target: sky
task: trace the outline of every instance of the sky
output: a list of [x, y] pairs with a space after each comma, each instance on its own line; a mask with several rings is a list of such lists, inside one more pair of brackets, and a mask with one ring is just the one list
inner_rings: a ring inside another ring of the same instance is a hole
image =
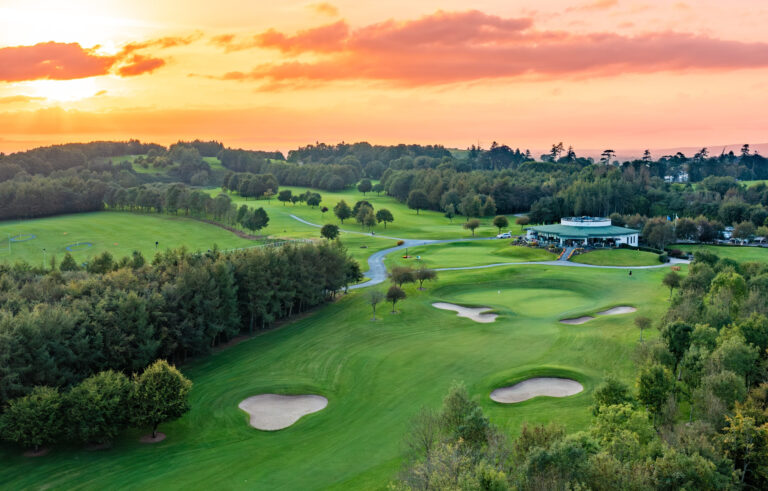
[[0, 151], [11, 152], [42, 145], [74, 141], [138, 139], [166, 144], [182, 139], [216, 139], [232, 147], [283, 151], [314, 142], [435, 143], [462, 149], [477, 143], [486, 148], [494, 141], [521, 148], [546, 149], [559, 140], [578, 149], [662, 148], [768, 142], [768, 3], [751, 0], [561, 0], [389, 1], [135, 0], [0, 0]]

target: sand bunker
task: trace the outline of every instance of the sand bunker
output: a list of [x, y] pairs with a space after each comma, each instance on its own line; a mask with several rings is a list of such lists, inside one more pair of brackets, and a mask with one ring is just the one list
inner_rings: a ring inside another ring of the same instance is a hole
[[631, 313], [638, 311], [636, 308], [628, 306], [620, 306], [609, 309], [600, 312], [596, 315], [615, 315]]
[[287, 428], [297, 422], [302, 416], [320, 411], [327, 406], [328, 400], [324, 397], [317, 395], [290, 395], [263, 394], [247, 398], [237, 406], [250, 415], [250, 425], [260, 430], [271, 431]]
[[582, 324], [594, 319], [594, 317], [590, 316], [583, 316], [581, 317], [568, 319], [564, 319], [560, 320], [561, 323], [575, 325]]
[[438, 302], [432, 304], [432, 306], [439, 309], [455, 311], [459, 317], [464, 317], [480, 323], [493, 323], [498, 316], [497, 314], [487, 314], [483, 313], [493, 309], [484, 307], [476, 308], [470, 308], [448, 303]]
[[[632, 313], [637, 311], [637, 309], [633, 307], [629, 306], [620, 306], [612, 308], [597, 313], [597, 315], [603, 316], [612, 315], [616, 315]], [[563, 319], [559, 322], [566, 324], [575, 325], [582, 324], [594, 319], [596, 317], [588, 316], [584, 316], [576, 318]]]
[[583, 386], [578, 382], [574, 380], [562, 378], [542, 377], [538, 377], [529, 379], [509, 387], [503, 387], [495, 390], [490, 394], [490, 398], [496, 402], [505, 403], [518, 403], [538, 396], [561, 397], [565, 397], [573, 395], [583, 391]]

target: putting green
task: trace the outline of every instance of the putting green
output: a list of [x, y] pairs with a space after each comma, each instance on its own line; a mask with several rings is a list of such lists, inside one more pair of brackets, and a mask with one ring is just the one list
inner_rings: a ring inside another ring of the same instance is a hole
[[[405, 450], [402, 441], [409, 422], [422, 406], [438, 408], [451, 383], [461, 379], [489, 417], [506, 434], [515, 435], [524, 421], [534, 424], [558, 421], [572, 431], [584, 429], [591, 420], [592, 391], [608, 372], [629, 383], [633, 373], [632, 353], [639, 339], [632, 315], [605, 317], [576, 328], [559, 324], [555, 318], [575, 306], [587, 311], [613, 305], [633, 305], [652, 319], [665, 311], [668, 292], [659, 286], [666, 269], [638, 270], [629, 289], [623, 271], [551, 266], [514, 266], [484, 270], [441, 273], [439, 282], [423, 291], [407, 286], [408, 299], [398, 304], [399, 315], [390, 314], [388, 304], [380, 304], [376, 315], [382, 319], [374, 324], [364, 290], [356, 291], [298, 321], [181, 367], [193, 382], [190, 412], [178, 421], [160, 426], [167, 440], [151, 447], [137, 442], [143, 430], [130, 431], [120, 437], [109, 452], [87, 452], [78, 447], [55, 447], [46, 458], [30, 459], [22, 457], [17, 447], [0, 446], [0, 481], [9, 489], [42, 488], [108, 488], [116, 486], [135, 488], [164, 488], [361, 489], [384, 488], [399, 470]], [[329, 401], [326, 409], [302, 417], [299, 423], [278, 432], [254, 431], [238, 404], [253, 394], [323, 394]], [[534, 377], [571, 378], [584, 386], [584, 391], [567, 398], [539, 397], [509, 406], [491, 401], [491, 391]], [[493, 323], [479, 324], [431, 306], [438, 301], [495, 307], [502, 315]]]
[[[517, 316], [557, 320], [563, 314], [575, 311], [592, 309], [598, 307], [587, 293], [580, 291], [576, 288], [572, 290], [560, 288], [538, 288], [523, 280], [520, 284], [505, 285], [505, 288], [489, 289], [479, 288], [451, 295], [447, 300], [464, 305], [483, 305], [492, 306], [495, 312], [511, 314]], [[573, 287], [583, 287], [577, 284]]]
[[399, 254], [390, 254], [385, 261], [386, 266], [401, 265], [407, 265], [416, 267], [422, 264], [434, 268], [474, 266], [510, 262], [530, 262], [549, 261], [557, 259], [557, 255], [542, 249], [510, 245], [510, 240], [482, 240], [484, 241], [458, 242], [412, 247], [407, 250], [410, 259], [403, 259], [404, 250]]
[[591, 251], [583, 254], [571, 256], [570, 261], [583, 264], [609, 266], [639, 266], [656, 265], [660, 264], [658, 254], [643, 251], [626, 249], [606, 249]]

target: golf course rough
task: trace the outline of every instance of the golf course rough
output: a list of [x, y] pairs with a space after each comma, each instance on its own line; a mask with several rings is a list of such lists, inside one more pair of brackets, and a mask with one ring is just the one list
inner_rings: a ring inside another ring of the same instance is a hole
[[303, 416], [317, 412], [327, 407], [328, 401], [325, 397], [317, 395], [294, 395], [260, 394], [244, 400], [237, 406], [250, 415], [250, 426], [265, 431], [274, 431], [286, 428], [293, 425]]
[[560, 398], [574, 395], [583, 391], [583, 387], [581, 383], [571, 379], [551, 377], [535, 377], [520, 382], [511, 386], [499, 388], [495, 390], [490, 394], [490, 398], [497, 402], [507, 404], [522, 402], [532, 398], [541, 396], [556, 397]]
[[488, 314], [484, 313], [493, 309], [487, 307], [473, 308], [442, 302], [437, 302], [432, 304], [433, 307], [444, 310], [449, 310], [457, 312], [457, 316], [467, 318], [479, 323], [493, 323], [498, 316], [497, 314]]

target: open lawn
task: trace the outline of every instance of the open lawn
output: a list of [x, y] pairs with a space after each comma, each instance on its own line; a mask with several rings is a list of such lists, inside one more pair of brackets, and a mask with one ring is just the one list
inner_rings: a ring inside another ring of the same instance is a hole
[[[339, 192], [333, 193], [320, 190], [312, 190], [321, 194], [322, 201], [319, 207], [311, 208], [304, 203], [290, 204], [286, 205], [274, 198], [270, 200], [247, 200], [248, 206], [264, 207], [275, 223], [270, 222], [269, 234], [279, 234], [281, 229], [288, 233], [293, 232], [298, 222], [290, 218], [290, 213], [312, 223], [321, 224], [332, 223], [353, 231], [365, 231], [355, 222], [354, 218], [347, 219], [342, 225], [333, 213], [333, 208], [343, 198], [351, 208], [357, 201], [365, 200], [371, 203], [375, 211], [384, 208], [391, 210], [395, 220], [385, 228], [383, 223], [374, 228], [374, 234], [400, 238], [431, 239], [448, 239], [472, 236], [471, 232], [462, 228], [464, 217], [457, 217], [451, 222], [439, 212], [422, 210], [417, 213], [392, 197], [369, 192], [365, 195], [352, 188]], [[475, 232], [475, 237], [488, 237], [495, 236], [499, 230], [491, 225], [492, 217], [487, 217], [481, 220], [481, 226]], [[514, 224], [516, 217], [509, 215], [510, 227], [503, 229], [517, 235], [523, 234], [521, 227]], [[279, 190], [290, 189], [295, 194], [303, 194], [308, 188], [281, 186]], [[229, 193], [234, 203], [246, 203], [246, 200], [235, 193]], [[222, 192], [220, 188], [211, 188], [206, 191], [214, 197]], [[328, 207], [329, 211], [324, 214], [320, 211], [323, 206]]]
[[685, 252], [692, 253], [698, 250], [705, 250], [715, 254], [722, 258], [732, 259], [739, 262], [753, 261], [768, 262], [768, 248], [744, 246], [726, 246], [704, 245], [688, 245], [679, 244], [670, 246], [670, 248], [680, 250]]
[[605, 249], [591, 251], [583, 254], [571, 256], [570, 260], [577, 263], [606, 266], [634, 266], [659, 265], [658, 254], [636, 250], [624, 249]]
[[558, 259], [556, 255], [543, 249], [510, 245], [510, 240], [498, 239], [500, 240], [490, 240], [429, 245], [409, 248], [407, 252], [410, 259], [403, 258], [405, 251], [397, 251], [402, 254], [393, 253], [389, 255], [384, 263], [388, 266], [399, 265], [417, 266], [423, 264], [432, 268], [475, 266], [499, 263], [512, 262], [547, 261]]
[[[80, 263], [104, 251], [108, 251], [117, 259], [130, 255], [135, 250], [140, 250], [149, 261], [155, 253], [155, 241], [159, 242], [159, 249], [174, 248], [185, 246], [192, 251], [211, 249], [216, 244], [221, 249], [239, 248], [257, 245], [261, 242], [241, 238], [222, 228], [192, 219], [159, 215], [146, 215], [118, 212], [95, 212], [29, 220], [0, 222], [0, 261], [9, 262], [25, 260], [33, 264], [42, 264], [44, 248], [48, 259], [54, 254], [60, 262], [66, 251], [66, 247], [71, 246], [73, 257]], [[35, 235], [33, 239], [11, 243], [8, 251], [8, 238], [20, 236], [19, 240], [24, 240], [24, 236]]]
[[[405, 450], [402, 441], [410, 418], [423, 406], [437, 408], [453, 381], [462, 380], [493, 422], [513, 436], [524, 421], [539, 423], [558, 421], [572, 431], [585, 428], [591, 417], [589, 409], [594, 388], [608, 372], [629, 382], [633, 370], [631, 356], [639, 335], [632, 321], [636, 315], [660, 316], [666, 308], [668, 292], [659, 286], [667, 268], [639, 271], [629, 280], [624, 271], [548, 266], [512, 266], [489, 270], [442, 273], [439, 282], [423, 292], [407, 286], [409, 298], [398, 305], [399, 314], [390, 314], [391, 305], [379, 305], [380, 321], [373, 323], [364, 290], [349, 294], [305, 318], [181, 367], [195, 384], [191, 394], [191, 411], [177, 422], [160, 426], [169, 438], [155, 445], [140, 444], [138, 430], [124, 434], [109, 451], [90, 452], [77, 448], [55, 448], [47, 456], [33, 459], [21, 457], [19, 448], [0, 445], [0, 480], [7, 489], [50, 488], [58, 489], [169, 488], [266, 489], [382, 489], [398, 470]], [[247, 415], [237, 405], [250, 396], [268, 392], [288, 394], [318, 394], [328, 398], [328, 406], [281, 431], [265, 432], [249, 427]], [[543, 397], [508, 406], [489, 400], [491, 390], [534, 376], [572, 377], [585, 386], [583, 393], [560, 399]], [[430, 306], [437, 301], [492, 308], [500, 316], [494, 323], [482, 324]], [[562, 325], [557, 320], [620, 305], [637, 306], [638, 313], [599, 318], [580, 326]]]

